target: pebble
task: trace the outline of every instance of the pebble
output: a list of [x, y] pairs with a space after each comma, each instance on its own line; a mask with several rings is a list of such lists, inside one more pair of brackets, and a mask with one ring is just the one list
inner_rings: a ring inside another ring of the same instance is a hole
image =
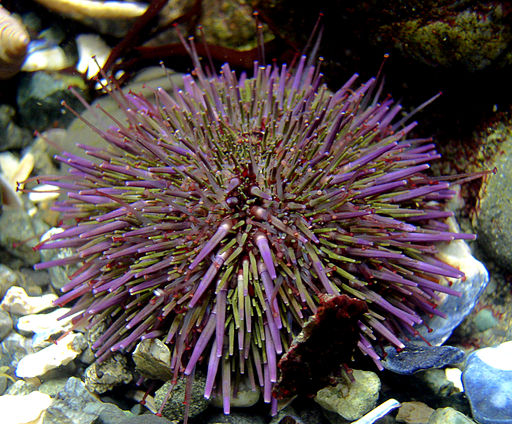
[[418, 346], [410, 344], [399, 352], [392, 346], [386, 346], [385, 349], [386, 356], [382, 363], [387, 370], [400, 374], [412, 374], [420, 370], [435, 368], [441, 368], [447, 365], [461, 362], [464, 358], [464, 351], [458, 348], [451, 346]]
[[53, 294], [48, 294], [40, 296], [28, 296], [26, 292], [23, 288], [16, 286], [12, 286], [6, 293], [0, 305], [2, 309], [13, 314], [24, 315], [34, 314], [53, 307], [53, 303], [57, 298], [57, 296]]
[[76, 67], [77, 71], [83, 74], [86, 74], [87, 79], [90, 79], [99, 73], [100, 69], [106, 62], [111, 52], [111, 48], [106, 43], [99, 35], [93, 34], [81, 34], [76, 38], [76, 42], [79, 59]]
[[37, 352], [28, 355], [21, 359], [18, 364], [16, 370], [16, 375], [21, 378], [28, 378], [41, 376], [50, 370], [55, 369], [62, 365], [66, 365], [77, 357], [82, 352], [85, 343], [85, 339], [83, 335], [79, 333], [69, 333], [55, 343]]
[[34, 251], [33, 248], [37, 243], [36, 231], [40, 231], [38, 227], [39, 224], [32, 218], [21, 208], [4, 208], [0, 217], [0, 245], [11, 254], [20, 259], [26, 264], [31, 266], [39, 262], [41, 257], [38, 251]]
[[11, 332], [0, 344], [0, 365], [7, 365], [10, 367], [16, 367], [21, 359], [28, 354], [33, 353], [32, 344], [31, 339], [25, 337], [15, 332]]
[[465, 392], [469, 400], [473, 416], [480, 424], [508, 424], [512, 423], [512, 341], [508, 341], [497, 346], [480, 349], [470, 354], [467, 359], [463, 374], [463, 381]]
[[0, 396], [0, 408], [2, 419], [2, 424], [37, 424], [41, 422], [40, 418], [44, 411], [49, 407], [52, 402], [51, 397], [38, 391], [34, 391], [26, 395], [6, 395]]
[[[135, 416], [123, 418], [118, 424], [170, 424], [173, 423], [164, 417], [160, 417], [150, 413], [146, 413], [146, 414]], [[253, 424], [251, 422], [247, 424]]]
[[15, 122], [16, 110], [10, 105], [2, 104], [0, 107], [0, 151], [11, 149], [24, 149], [32, 140], [32, 135], [30, 131], [24, 128], [19, 127]]
[[[259, 401], [261, 392], [259, 389], [253, 390], [250, 385], [247, 379], [242, 379], [239, 383], [237, 392], [235, 396], [231, 396], [230, 405], [233, 407], [242, 407], [246, 408], [255, 405]], [[219, 408], [223, 408], [223, 400], [221, 396], [216, 396], [211, 399], [211, 404]]]
[[424, 403], [416, 401], [410, 402], [403, 402], [401, 406], [398, 411], [396, 418], [396, 422], [400, 423], [413, 424], [427, 424], [431, 415], [434, 413], [434, 410]]
[[346, 383], [340, 383], [335, 386], [328, 386], [318, 391], [315, 397], [315, 401], [326, 410], [337, 413], [347, 420], [357, 420], [374, 408], [378, 399], [381, 384], [377, 375], [370, 371], [363, 371], [354, 369], [353, 374], [354, 382]]
[[475, 422], [465, 415], [455, 409], [450, 407], [440, 408], [435, 410], [428, 420], [428, 424], [475, 424]]

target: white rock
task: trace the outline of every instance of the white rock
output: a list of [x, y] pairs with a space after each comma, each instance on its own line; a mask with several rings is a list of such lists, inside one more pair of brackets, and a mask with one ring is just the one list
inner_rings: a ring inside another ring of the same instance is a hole
[[8, 312], [20, 315], [34, 314], [53, 307], [53, 302], [58, 298], [55, 294], [50, 294], [39, 296], [28, 296], [24, 289], [18, 286], [14, 286], [9, 288], [4, 297], [0, 305], [2, 309]]
[[70, 330], [72, 325], [71, 322], [72, 316], [60, 319], [63, 315], [69, 312], [71, 308], [60, 308], [47, 314], [33, 314], [20, 317], [17, 323], [17, 329], [23, 333], [34, 333], [33, 340], [33, 348], [37, 350], [41, 346], [45, 345], [52, 336], [64, 331]]
[[59, 45], [42, 50], [37, 50], [28, 54], [22, 66], [22, 70], [26, 72], [33, 72], [43, 70], [52, 71], [56, 71], [68, 68], [73, 65], [73, 61]]
[[111, 52], [111, 49], [100, 36], [93, 34], [82, 34], [76, 38], [79, 60], [75, 68], [82, 74], [87, 74], [87, 80], [98, 74], [99, 70], [106, 62]]
[[40, 424], [43, 420], [44, 411], [49, 407], [52, 402], [51, 396], [38, 391], [34, 391], [26, 395], [6, 395], [0, 396], [0, 402], [1, 420], [2, 424]]
[[30, 378], [44, 375], [49, 370], [57, 368], [62, 365], [66, 365], [77, 357], [81, 353], [81, 349], [77, 347], [74, 341], [79, 337], [84, 337], [78, 333], [70, 333], [55, 343], [35, 353], [23, 357], [18, 364], [16, 371], [17, 378]]
[[48, 184], [44, 184], [35, 187], [32, 189], [33, 191], [29, 193], [28, 198], [34, 203], [42, 202], [55, 199], [59, 197], [60, 193], [56, 191], [59, 187]]
[[512, 371], [512, 364], [510, 359], [512, 358], [512, 341], [508, 341], [501, 344], [497, 346], [479, 349], [474, 353], [480, 360], [488, 365], [493, 368], [505, 371]]

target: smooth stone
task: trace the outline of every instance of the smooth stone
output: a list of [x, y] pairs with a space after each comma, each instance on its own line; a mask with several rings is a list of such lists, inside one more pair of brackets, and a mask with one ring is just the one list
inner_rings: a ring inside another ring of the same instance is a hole
[[425, 371], [421, 374], [420, 378], [431, 391], [433, 395], [437, 396], [446, 397], [450, 395], [455, 392], [455, 388], [454, 383], [448, 380], [446, 373], [444, 369], [430, 369]]
[[440, 408], [435, 410], [428, 420], [428, 424], [475, 424], [475, 422], [468, 417], [462, 413], [450, 407]]
[[147, 339], [138, 343], [132, 355], [137, 371], [148, 378], [166, 381], [172, 378], [170, 359], [171, 354], [169, 349], [160, 339]]
[[113, 404], [101, 402], [98, 398], [88, 391], [82, 381], [75, 377], [72, 377], [67, 380], [66, 384], [45, 414], [43, 424], [60, 424], [64, 423], [81, 424], [118, 424], [129, 414]]
[[264, 417], [258, 416], [254, 414], [244, 413], [246, 412], [233, 411], [228, 415], [220, 414], [216, 414], [210, 417], [205, 420], [204, 424], [266, 424], [267, 422]]
[[[413, 340], [426, 346], [425, 340], [432, 345], [441, 345], [446, 341], [453, 331], [472, 311], [489, 280], [489, 275], [484, 265], [473, 257], [469, 246], [462, 240], [454, 240], [449, 243], [439, 244], [437, 257], [444, 262], [460, 270], [465, 273], [465, 278], [459, 279], [452, 279], [450, 288], [462, 293], [460, 297], [456, 296], [440, 294], [441, 300], [436, 309], [447, 316], [447, 319], [436, 315], [432, 317], [423, 317], [426, 324], [414, 327], [422, 334]], [[454, 219], [449, 219], [450, 231], [458, 231], [458, 227]]]
[[8, 290], [0, 304], [0, 307], [4, 310], [11, 313], [24, 316], [25, 315], [34, 314], [45, 310], [54, 307], [53, 303], [57, 298], [57, 296], [53, 294], [48, 294], [40, 296], [28, 296], [26, 292], [22, 287], [14, 286]]
[[39, 386], [38, 390], [43, 393], [47, 394], [53, 398], [57, 396], [59, 392], [63, 390], [69, 377], [58, 378], [49, 380], [44, 382]]
[[133, 376], [128, 366], [126, 358], [120, 354], [115, 354], [100, 363], [93, 363], [86, 369], [84, 375], [86, 388], [90, 391], [95, 393], [102, 394], [110, 390], [119, 385], [131, 383]]
[[0, 407], [2, 424], [36, 424], [40, 422], [40, 418], [44, 411], [49, 407], [52, 402], [51, 397], [46, 394], [36, 391], [35, 391], [25, 395], [6, 395], [0, 396]]
[[15, 286], [20, 286], [20, 276], [11, 269], [5, 265], [0, 264], [0, 297], [2, 298], [10, 287]]
[[0, 341], [2, 340], [12, 331], [13, 327], [13, 322], [10, 316], [6, 311], [0, 310]]
[[29, 354], [20, 360], [16, 369], [16, 375], [21, 378], [30, 378], [40, 376], [51, 370], [67, 364], [76, 358], [82, 351], [84, 347], [85, 339], [83, 335], [79, 333], [69, 333], [61, 339], [47, 347], [35, 353]]
[[318, 391], [315, 397], [315, 401], [326, 410], [337, 413], [347, 420], [356, 420], [360, 418], [375, 407], [377, 402], [381, 385], [380, 381], [377, 375], [370, 371], [363, 371], [354, 369], [353, 374], [354, 382], [344, 383], [338, 383], [335, 387], [331, 386], [326, 387]]
[[478, 331], [485, 331], [496, 326], [498, 324], [498, 320], [494, 317], [491, 310], [487, 309], [481, 309], [476, 315], [473, 319], [475, 326]]
[[[52, 287], [58, 292], [61, 292], [62, 287], [69, 282], [69, 277], [77, 268], [77, 264], [71, 264], [69, 265], [52, 267], [47, 270], [51, 278], [50, 282]], [[40, 250], [41, 258], [43, 262], [59, 259], [64, 259], [72, 255], [73, 255], [73, 250], [69, 248], [64, 248], [60, 249]], [[53, 235], [62, 232], [64, 229], [53, 227], [47, 231], [41, 236], [40, 241], [41, 242], [45, 241]]]
[[387, 370], [400, 374], [412, 374], [418, 371], [433, 368], [441, 368], [447, 365], [461, 362], [464, 358], [464, 351], [458, 348], [451, 346], [417, 346], [410, 344], [399, 352], [392, 346], [386, 346], [385, 349], [386, 356], [382, 363]]
[[38, 386], [36, 383], [28, 381], [22, 380], [17, 380], [14, 384], [9, 387], [6, 393], [6, 394], [18, 396], [25, 395], [38, 390]]
[[[170, 397], [163, 407], [162, 415], [168, 419], [173, 420], [182, 420], [184, 416], [184, 403], [185, 399], [186, 377], [178, 378], [177, 383], [173, 389]], [[196, 372], [195, 374], [189, 401], [189, 417], [192, 418], [204, 411], [209, 406], [209, 401], [204, 398], [204, 394], [206, 379], [201, 373]], [[171, 385], [171, 382], [167, 382], [162, 386], [155, 392], [154, 400], [158, 410], [161, 406]]]
[[467, 359], [463, 374], [463, 383], [466, 395], [469, 400], [474, 419], [481, 424], [512, 424], [512, 341], [508, 341], [497, 346], [480, 349], [470, 354]]
[[396, 418], [396, 422], [400, 423], [413, 424], [427, 424], [434, 410], [427, 405], [421, 402], [414, 401], [412, 402], [403, 402], [401, 406], [398, 411]]
[[[246, 408], [255, 405], [259, 401], [261, 392], [259, 388], [253, 390], [247, 378], [242, 378], [238, 385], [236, 396], [231, 396], [230, 403], [231, 407], [242, 407]], [[219, 408], [223, 408], [223, 401], [222, 396], [213, 396], [210, 402], [212, 405]]]

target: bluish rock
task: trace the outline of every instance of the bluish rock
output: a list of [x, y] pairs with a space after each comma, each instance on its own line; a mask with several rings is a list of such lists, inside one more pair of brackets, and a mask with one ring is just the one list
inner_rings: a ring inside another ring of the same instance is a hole
[[512, 424], [512, 340], [494, 347], [479, 349], [468, 356], [463, 374], [463, 383], [466, 394], [469, 400], [473, 416], [480, 424]]
[[[441, 295], [441, 299], [436, 309], [447, 317], [445, 318], [440, 316], [424, 317], [425, 325], [420, 325], [416, 327], [421, 336], [415, 337], [414, 342], [420, 344], [425, 344], [424, 340], [433, 345], [441, 345], [446, 341], [456, 327], [470, 314], [488, 283], [489, 279], [488, 273], [484, 265], [472, 256], [468, 245], [462, 240], [455, 240], [445, 245], [439, 246], [438, 258], [466, 273], [464, 279], [456, 279], [451, 282], [450, 288], [460, 293], [460, 296], [449, 295], [445, 296]], [[450, 222], [450, 231], [457, 231], [455, 222]]]
[[388, 346], [384, 349], [387, 356], [382, 362], [383, 366], [390, 371], [400, 374], [412, 374], [418, 371], [433, 368], [440, 368], [450, 364], [461, 362], [464, 357], [464, 352], [460, 349], [450, 346], [419, 346], [410, 344], [399, 352], [393, 346]]

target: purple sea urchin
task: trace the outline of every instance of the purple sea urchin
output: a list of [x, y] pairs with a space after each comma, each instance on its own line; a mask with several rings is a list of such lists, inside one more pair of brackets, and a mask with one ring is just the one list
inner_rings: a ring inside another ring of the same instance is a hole
[[91, 159], [64, 152], [56, 158], [70, 167], [68, 175], [37, 178], [67, 193], [68, 198], [54, 207], [63, 214], [63, 231], [41, 243], [40, 249], [71, 247], [75, 252], [72, 256], [36, 265], [40, 269], [72, 263], [80, 264], [57, 303], [63, 305], [78, 298], [70, 313], [79, 313], [73, 323], [90, 327], [109, 319], [112, 324], [93, 346], [100, 361], [117, 350], [131, 350], [139, 340], [160, 338], [171, 347], [171, 366], [175, 376], [192, 376], [198, 364], [207, 362], [206, 398], [216, 391], [223, 398], [224, 410], [228, 414], [236, 375], [245, 374], [262, 389], [264, 401], [276, 403], [271, 391], [278, 378], [277, 361], [310, 316], [316, 313], [323, 295], [346, 295], [367, 302], [358, 322], [358, 348], [380, 367], [379, 356], [371, 345], [379, 338], [402, 348], [398, 335], [414, 334], [414, 325], [421, 322], [421, 313], [436, 314], [436, 292], [458, 294], [442, 283], [445, 277], [462, 278], [464, 273], [436, 259], [436, 243], [474, 236], [449, 232], [441, 203], [453, 195], [449, 183], [427, 176], [428, 162], [439, 157], [431, 140], [405, 138], [416, 123], [394, 122], [401, 108], [389, 98], [379, 101], [379, 85], [374, 78], [354, 89], [355, 76], [333, 94], [322, 83], [318, 67], [308, 65], [304, 56], [296, 68], [255, 65], [253, 78], [239, 77], [225, 64], [218, 76], [207, 76], [201, 68], [193, 47], [189, 45], [196, 65], [195, 76], [184, 76], [184, 88], [171, 94], [156, 88], [154, 104], [138, 95], [115, 90], [110, 93], [125, 112], [126, 123], [113, 119], [115, 126], [105, 129], [93, 128], [109, 145], [104, 148], [79, 145]]

